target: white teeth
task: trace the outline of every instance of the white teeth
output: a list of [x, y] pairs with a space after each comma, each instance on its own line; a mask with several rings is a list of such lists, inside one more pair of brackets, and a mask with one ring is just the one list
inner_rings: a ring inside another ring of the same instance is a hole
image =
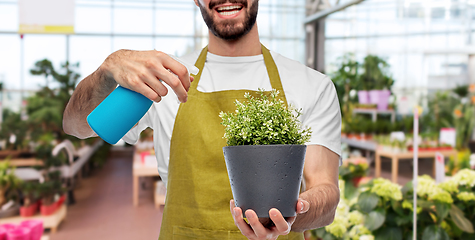
[[230, 12], [220, 12], [221, 15], [229, 16], [230, 15], [236, 14], [240, 11], [232, 11]]
[[217, 8], [218, 11], [226, 11], [233, 10], [235, 9], [240, 10], [241, 6], [225, 6]]

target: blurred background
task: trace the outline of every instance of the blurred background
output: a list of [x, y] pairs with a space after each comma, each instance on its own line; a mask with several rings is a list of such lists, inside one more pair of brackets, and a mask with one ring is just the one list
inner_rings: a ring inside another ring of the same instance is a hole
[[[156, 168], [150, 130], [144, 132], [138, 145], [132, 147], [123, 143], [112, 146], [97, 138], [81, 140], [66, 135], [61, 129], [62, 112], [77, 83], [97, 69], [109, 54], [120, 49], [146, 50], [155, 49], [178, 56], [203, 48], [208, 42], [208, 31], [199, 11], [192, 0], [0, 0], [0, 159], [0, 205], [0, 223], [6, 225], [33, 219], [41, 220], [45, 231], [42, 239], [149, 239], [158, 237], [165, 192]], [[258, 20], [260, 39], [268, 48], [330, 76], [337, 90], [343, 118], [342, 131], [343, 165], [340, 169], [340, 178], [345, 181], [343, 198], [350, 200], [359, 196], [359, 181], [370, 182], [374, 178], [383, 178], [401, 187], [411, 182], [414, 169], [413, 149], [419, 145], [419, 171], [433, 178], [452, 177], [462, 170], [475, 168], [473, 143], [475, 84], [475, 0], [260, 0]], [[474, 204], [464, 216], [466, 225], [458, 226], [446, 213], [433, 229], [443, 231], [453, 240], [473, 233]], [[345, 224], [343, 234], [330, 227], [323, 232], [309, 231], [307, 238], [344, 239], [357, 224]], [[384, 233], [384, 228], [365, 224], [368, 237]], [[413, 129], [417, 125], [419, 130], [418, 145], [414, 144]], [[403, 225], [398, 225], [402, 235], [408, 234]], [[435, 160], [438, 154], [442, 164], [438, 166]], [[416, 118], [413, 111], [417, 107], [420, 117]], [[452, 228], [441, 227], [444, 221]]]

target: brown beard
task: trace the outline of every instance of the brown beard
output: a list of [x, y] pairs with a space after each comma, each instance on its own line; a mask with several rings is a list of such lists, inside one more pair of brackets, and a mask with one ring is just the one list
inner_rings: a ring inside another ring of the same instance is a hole
[[219, 0], [218, 1], [210, 2], [208, 8], [199, 4], [199, 7], [202, 14], [204, 20], [210, 31], [216, 36], [222, 39], [227, 40], [236, 40], [247, 34], [251, 30], [254, 25], [256, 21], [258, 9], [258, 0], [251, 4], [249, 8], [242, 26], [236, 26], [237, 24], [236, 20], [226, 20], [219, 24], [215, 23], [209, 12], [213, 11], [212, 9], [217, 5], [225, 3], [235, 3], [242, 4], [245, 9], [248, 5], [246, 0]]

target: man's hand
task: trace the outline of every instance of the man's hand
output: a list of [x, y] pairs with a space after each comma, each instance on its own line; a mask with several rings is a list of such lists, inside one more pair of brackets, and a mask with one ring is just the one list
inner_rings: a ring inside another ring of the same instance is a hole
[[128, 88], [141, 94], [153, 101], [159, 102], [163, 96], [167, 96], [168, 90], [164, 83], [171, 87], [178, 97], [181, 102], [187, 102], [187, 92], [193, 79], [188, 73], [187, 68], [163, 52], [153, 50], [151, 51], [142, 51], [120, 50], [111, 54], [104, 62], [100, 68], [106, 79], [112, 79], [121, 86]]
[[[266, 228], [259, 220], [258, 216], [254, 211], [249, 209], [245, 213], [247, 219], [249, 223], [246, 223], [242, 216], [242, 209], [235, 206], [234, 200], [230, 200], [230, 210], [234, 220], [235, 224], [240, 230], [242, 234], [251, 240], [265, 240], [269, 239], [274, 240], [281, 235], [286, 235], [290, 232], [292, 224], [293, 224], [296, 218], [295, 216], [285, 219], [280, 212], [280, 211], [274, 208], [269, 211], [270, 218], [274, 224], [271, 228]], [[308, 202], [304, 200], [299, 198], [296, 208], [297, 214], [302, 214], [308, 211], [310, 206]]]

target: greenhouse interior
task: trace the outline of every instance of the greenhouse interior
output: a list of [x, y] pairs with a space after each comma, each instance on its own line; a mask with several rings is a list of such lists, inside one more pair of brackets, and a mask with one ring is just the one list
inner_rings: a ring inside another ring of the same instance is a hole
[[[0, 0], [0, 240], [153, 239], [207, 239], [404, 240], [475, 239], [475, 0], [114, 0]], [[290, 153], [259, 148], [235, 151], [240, 157], [231, 156], [234, 145], [265, 145], [288, 146]], [[247, 173], [246, 178], [231, 171], [238, 161]], [[295, 187], [287, 191], [288, 183], [275, 183], [293, 178]], [[295, 168], [263, 173], [265, 169], [276, 169], [282, 165]], [[292, 156], [282, 164], [274, 159]], [[300, 160], [296, 145], [304, 149]], [[290, 207], [290, 214], [282, 210], [284, 205]]]

